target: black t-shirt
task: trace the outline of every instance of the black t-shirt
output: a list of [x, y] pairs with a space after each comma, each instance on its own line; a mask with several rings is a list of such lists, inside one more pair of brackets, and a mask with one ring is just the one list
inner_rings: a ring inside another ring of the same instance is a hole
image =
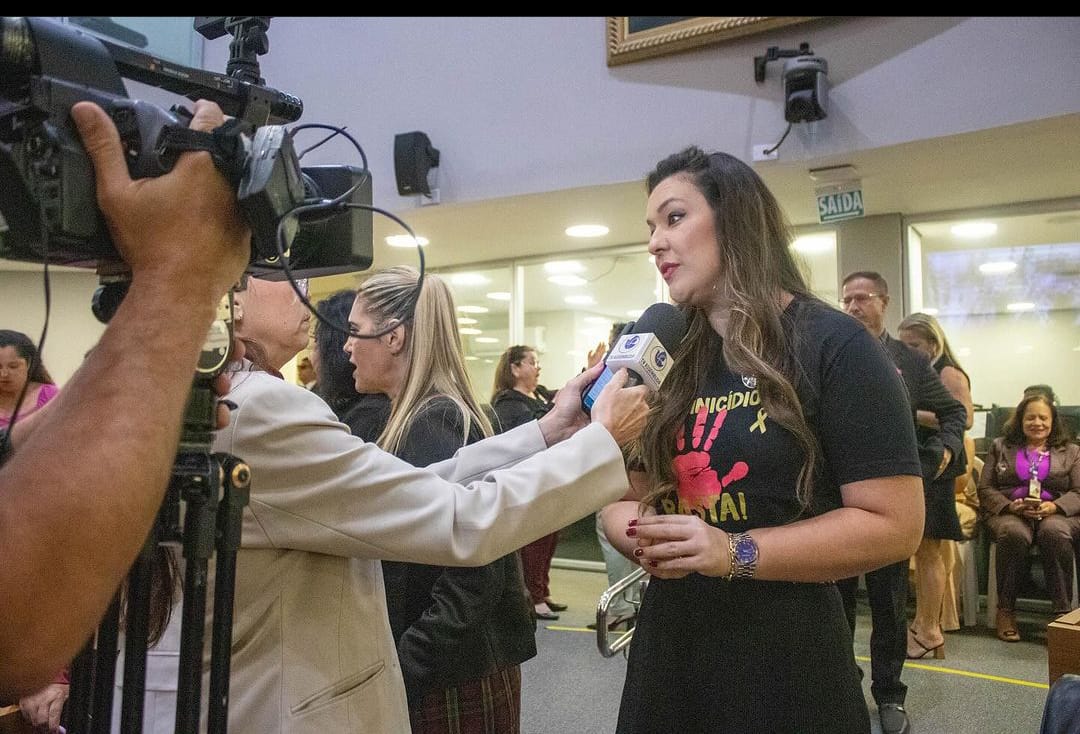
[[[840, 485], [890, 475], [921, 475], [910, 411], [902, 382], [882, 346], [856, 320], [816, 300], [796, 298], [783, 313], [784, 329], [792, 342], [802, 373], [796, 387], [806, 419], [818, 442], [821, 460], [816, 471], [810, 515], [841, 507]], [[733, 373], [724, 362], [720, 337], [715, 337], [710, 347], [711, 361], [682, 431], [676, 436], [675, 470], [679, 495], [660, 501], [659, 512], [693, 514], [729, 532], [789, 523], [804, 515], [795, 491], [804, 456], [793, 435], [771, 419], [763, 408], [756, 378]]]

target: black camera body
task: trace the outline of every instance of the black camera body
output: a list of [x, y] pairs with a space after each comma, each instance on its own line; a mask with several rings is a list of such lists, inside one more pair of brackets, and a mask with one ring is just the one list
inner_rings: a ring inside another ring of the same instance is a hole
[[41, 18], [4, 18], [0, 20], [0, 212], [9, 227], [0, 240], [0, 258], [108, 269], [124, 267], [97, 207], [93, 168], [69, 115], [76, 101], [94, 101], [111, 116], [119, 131], [132, 178], [154, 177], [170, 171], [183, 147], [191, 113], [178, 106], [168, 110], [127, 96], [124, 77], [180, 93], [191, 99], [210, 99], [235, 119], [231, 137], [214, 136], [219, 145], [211, 151], [217, 164], [238, 190], [238, 202], [252, 230], [251, 273], [260, 277], [283, 278], [282, 251], [295, 278], [365, 270], [372, 262], [371, 210], [333, 206], [297, 217], [288, 213], [299, 206], [346, 196], [348, 203], [371, 206], [371, 183], [368, 171], [348, 166], [301, 168], [289, 134], [279, 123], [297, 121], [304, 107], [299, 99], [252, 81], [249, 64], [247, 80], [180, 66], [97, 38], [65, 24]]

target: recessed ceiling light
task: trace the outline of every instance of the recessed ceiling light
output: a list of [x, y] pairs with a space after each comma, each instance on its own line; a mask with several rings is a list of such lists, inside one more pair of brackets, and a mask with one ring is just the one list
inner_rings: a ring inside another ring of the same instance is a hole
[[492, 364], [494, 363], [492, 359], [488, 358], [486, 358], [481, 361], [486, 364]]
[[1035, 308], [1035, 304], [1031, 302], [1016, 302], [1005, 305], [1007, 310], [1013, 312], [1021, 312], [1033, 310]]
[[488, 299], [500, 301], [509, 301], [511, 298], [511, 293], [507, 292], [498, 291], [486, 293], [486, 296]]
[[591, 238], [604, 236], [610, 232], [607, 226], [596, 224], [583, 224], [571, 226], [566, 228], [565, 233], [568, 236], [578, 238]]
[[497, 343], [500, 339], [493, 337], [476, 337], [475, 340], [478, 343]]
[[459, 328], [459, 333], [465, 335], [471, 335], [475, 336], [483, 333], [481, 329], [470, 327]]
[[929, 307], [925, 307], [922, 309], [922, 313], [933, 316], [936, 316], [939, 312], [938, 308]]
[[490, 312], [488, 308], [483, 306], [467, 305], [457, 306], [457, 311], [464, 313], [481, 314]]
[[473, 355], [466, 355], [465, 358], [466, 361], [477, 361], [479, 358]]
[[643, 309], [631, 309], [625, 313], [632, 318], [636, 319], [643, 314]]
[[583, 264], [577, 261], [550, 261], [543, 264], [544, 270], [550, 274], [555, 274], [578, 273], [582, 272], [586, 269]]
[[835, 250], [835, 237], [828, 235], [807, 235], [796, 238], [789, 247], [802, 254], [821, 254]]
[[458, 317], [456, 320], [459, 325], [463, 325], [467, 326], [472, 325], [479, 323], [478, 320], [468, 317]]
[[1017, 263], [1010, 261], [993, 261], [981, 264], [978, 268], [981, 273], [989, 275], [1007, 274], [1013, 272], [1017, 267]]
[[1034, 347], [1029, 344], [1023, 344], [1021, 345], [1017, 345], [1015, 349], [1016, 353], [1029, 353], [1034, 351]]
[[996, 233], [998, 227], [994, 222], [979, 221], [957, 223], [950, 228], [951, 233], [956, 237], [967, 239], [975, 239], [988, 237]]
[[421, 236], [417, 236], [414, 241], [412, 236], [405, 234], [386, 236], [385, 241], [389, 246], [403, 248], [415, 247], [416, 245], [425, 246], [429, 244], [429, 240], [425, 237]]
[[461, 273], [456, 273], [450, 276], [450, 281], [455, 285], [463, 286], [482, 285], [490, 283], [490, 279], [483, 275], [478, 273], [466, 272]]
[[567, 304], [574, 305], [591, 305], [595, 303], [595, 300], [591, 295], [579, 294], [567, 296], [563, 299]]
[[584, 285], [589, 281], [579, 276], [570, 274], [561, 274], [559, 275], [553, 275], [547, 278], [548, 281], [554, 284], [562, 286], [573, 287]]

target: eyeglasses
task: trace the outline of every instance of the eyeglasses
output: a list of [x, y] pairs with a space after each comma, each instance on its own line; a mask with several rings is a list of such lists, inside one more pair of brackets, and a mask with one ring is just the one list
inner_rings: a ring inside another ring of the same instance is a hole
[[847, 307], [853, 302], [861, 306], [865, 305], [873, 298], [882, 296], [881, 294], [873, 293], [856, 293], [849, 296], [845, 296], [839, 299], [839, 303], [843, 306]]

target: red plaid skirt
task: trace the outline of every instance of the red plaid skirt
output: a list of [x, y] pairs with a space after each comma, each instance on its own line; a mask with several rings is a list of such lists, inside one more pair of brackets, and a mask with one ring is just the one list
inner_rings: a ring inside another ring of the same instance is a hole
[[413, 734], [520, 734], [520, 709], [521, 687], [520, 666], [514, 665], [498, 671], [488, 676], [429, 693], [422, 700], [418, 709], [410, 712], [411, 725]]

